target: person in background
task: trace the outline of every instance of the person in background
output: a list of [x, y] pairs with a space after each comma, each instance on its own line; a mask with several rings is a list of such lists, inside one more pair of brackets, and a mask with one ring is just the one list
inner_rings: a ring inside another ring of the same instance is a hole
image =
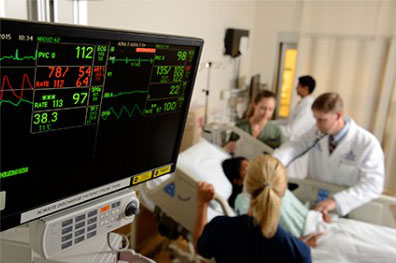
[[[286, 232], [278, 223], [280, 215], [281, 199], [287, 188], [286, 168], [276, 159], [268, 155], [261, 155], [249, 163], [248, 171], [244, 181], [244, 188], [251, 194], [252, 198], [248, 214], [234, 217], [220, 216], [216, 217], [206, 224], [208, 203], [214, 198], [215, 194], [213, 185], [203, 182], [198, 182], [198, 196], [197, 217], [193, 235], [195, 248], [200, 255], [207, 258], [215, 258], [217, 263], [225, 262], [229, 263], [238, 262], [311, 262], [311, 252], [307, 244]], [[316, 235], [305, 241], [315, 247], [318, 236]]]
[[[236, 126], [246, 132], [250, 134], [259, 140], [266, 144], [272, 148], [276, 148], [280, 146], [284, 140], [283, 135], [279, 127], [271, 121], [275, 109], [276, 103], [276, 98], [274, 93], [270, 91], [266, 90], [261, 90], [255, 97], [253, 101], [249, 106], [247, 113], [247, 118], [237, 123]], [[224, 147], [227, 151], [231, 152], [235, 152], [235, 143], [239, 138], [238, 134], [232, 133], [229, 141]]]
[[310, 129], [315, 123], [315, 119], [312, 112], [311, 107], [315, 99], [312, 94], [315, 88], [316, 83], [313, 77], [308, 75], [299, 77], [297, 88], [297, 94], [302, 98], [291, 112], [289, 117], [286, 119], [282, 119], [274, 121], [280, 128], [284, 135], [286, 140], [292, 140], [302, 135]]
[[234, 157], [224, 160], [222, 163], [222, 167], [225, 175], [232, 185], [232, 191], [231, 195], [228, 199], [228, 203], [233, 209], [236, 197], [242, 192], [243, 186], [243, 180], [246, 174], [247, 169], [249, 162], [246, 158], [242, 157]]
[[316, 120], [316, 127], [312, 127], [307, 133], [293, 141], [289, 141], [271, 154], [281, 161], [286, 166], [303, 154], [307, 152], [308, 156], [308, 178], [348, 187], [346, 190], [337, 193], [320, 202], [316, 205], [315, 210], [322, 212], [324, 218], [328, 217], [328, 212], [335, 210], [339, 215], [344, 216], [356, 208], [380, 196], [384, 186], [384, 154], [380, 144], [374, 135], [356, 124], [353, 120], [345, 116], [343, 110], [343, 101], [338, 93], [324, 93], [315, 100], [312, 107], [313, 114]]

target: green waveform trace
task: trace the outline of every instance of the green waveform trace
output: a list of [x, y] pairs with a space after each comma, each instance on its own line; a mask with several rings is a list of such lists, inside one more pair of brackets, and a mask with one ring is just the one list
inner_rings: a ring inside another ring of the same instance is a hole
[[0, 61], [5, 60], [3, 59], [8, 59], [21, 61], [29, 59], [33, 60], [37, 60], [37, 50], [35, 51], [35, 55], [33, 56], [25, 56], [21, 58], [19, 58], [19, 51], [17, 48], [15, 51], [15, 54], [13, 55], [0, 57]]
[[125, 62], [125, 64], [127, 64], [131, 62], [138, 62], [140, 65], [140, 62], [150, 62], [152, 65], [154, 61], [154, 59], [150, 58], [152, 59], [140, 59], [142, 58], [135, 59], [129, 58], [127, 57], [118, 59], [114, 57], [110, 57], [109, 60], [110, 61], [114, 64], [114, 63], [119, 62]]
[[125, 95], [128, 95], [136, 93], [148, 93], [148, 91], [146, 90], [134, 90], [136, 91], [124, 92], [120, 92], [114, 95], [111, 93], [105, 93], [104, 98], [113, 98]]
[[34, 103], [28, 100], [22, 99], [21, 99], [16, 103], [15, 103], [11, 101], [5, 100], [1, 100], [0, 103], [0, 107], [4, 101], [4, 103], [8, 103], [16, 107], [19, 106], [20, 103], [23, 102], [31, 104], [32, 104]]
[[111, 115], [112, 113], [119, 121], [124, 111], [131, 119], [136, 109], [140, 115], [143, 115], [142, 111], [137, 104], [133, 106], [133, 107], [129, 112], [128, 108], [125, 106], [124, 105], [118, 113], [113, 107], [110, 107], [107, 111], [102, 111], [101, 116], [104, 121], [106, 121]]

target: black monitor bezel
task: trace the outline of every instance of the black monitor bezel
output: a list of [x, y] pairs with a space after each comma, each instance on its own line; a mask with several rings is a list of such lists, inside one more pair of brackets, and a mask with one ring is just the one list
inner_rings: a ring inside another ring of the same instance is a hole
[[[0, 33], [7, 33], [6, 27], [13, 27], [13, 31], [26, 31], [27, 25], [29, 28], [29, 33], [50, 36], [58, 36], [61, 29], [63, 37], [71, 37], [101, 40], [108, 40], [155, 43], [192, 46], [196, 48], [197, 54], [193, 63], [194, 67], [191, 82], [191, 87], [190, 94], [186, 98], [181, 115], [182, 122], [177, 132], [177, 140], [173, 151], [171, 163], [173, 164], [170, 173], [174, 172], [176, 167], [177, 159], [185, 126], [192, 95], [203, 47], [204, 40], [198, 38], [172, 35], [153, 33], [140, 32], [117, 29], [104, 28], [88, 26], [84, 26], [56, 23], [49, 23], [14, 19], [0, 18]], [[0, 223], [0, 232], [21, 224], [20, 219], [21, 214], [27, 210], [23, 210], [17, 214], [9, 215], [6, 219], [2, 218], [3, 223]], [[58, 200], [52, 200], [44, 205], [68, 198], [71, 196], [66, 196]], [[104, 196], [97, 196], [97, 197], [87, 200], [82, 203], [94, 200]], [[132, 180], [135, 175], [124, 177], [126, 178], [131, 177], [130, 186], [132, 186]], [[56, 213], [70, 208], [66, 208], [59, 211], [53, 212]], [[125, 187], [117, 190], [118, 191], [125, 189]], [[2, 151], [0, 147], [0, 155]], [[158, 168], [153, 166], [153, 169]], [[29, 208], [34, 209], [35, 207]]]

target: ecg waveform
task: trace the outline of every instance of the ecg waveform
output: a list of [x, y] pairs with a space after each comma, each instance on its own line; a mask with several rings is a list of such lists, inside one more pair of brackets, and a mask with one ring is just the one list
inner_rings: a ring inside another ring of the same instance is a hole
[[[24, 73], [26, 74], [23, 74], [22, 81], [20, 89], [20, 94], [17, 94], [16, 89], [13, 88], [7, 75], [4, 75], [1, 83], [0, 98], [0, 105], [1, 105], [3, 101], [14, 105], [14, 106], [18, 106], [19, 105], [21, 101], [26, 102], [32, 104], [30, 101], [23, 99], [23, 95], [25, 87], [25, 82], [30, 88], [30, 89], [34, 91], [33, 85], [30, 81], [28, 74]], [[16, 98], [19, 99], [18, 103], [15, 103], [7, 100], [3, 100], [4, 91], [6, 87], [6, 84]]]
[[32, 60], [37, 60], [37, 49], [34, 56], [24, 56], [20, 58], [19, 55], [19, 50], [17, 49], [16, 48], [15, 53], [14, 55], [0, 57], [0, 61], [7, 59], [15, 60], [20, 61], [31, 59]]
[[136, 91], [124, 92], [119, 92], [116, 94], [115, 94], [112, 92], [106, 93], [104, 94], [104, 98], [114, 98], [119, 97], [125, 95], [130, 95], [136, 93], [148, 93], [148, 91], [146, 90], [134, 90]]
[[131, 110], [127, 110], [129, 109], [125, 106], [122, 107], [118, 112], [112, 107], [105, 111], [102, 111], [101, 116], [104, 121], [105, 121], [112, 115], [113, 115], [119, 120], [123, 114], [124, 113], [128, 115], [131, 119], [136, 109], [140, 115], [143, 115], [142, 111], [137, 104], [133, 106]]
[[125, 62], [125, 64], [127, 64], [133, 62], [137, 62], [139, 65], [142, 62], [150, 62], [152, 65], [154, 61], [154, 59], [140, 59], [142, 58], [134, 59], [126, 57], [124, 58], [120, 58], [118, 59], [114, 57], [110, 57], [109, 59], [112, 63], [113, 64], [117, 62]]

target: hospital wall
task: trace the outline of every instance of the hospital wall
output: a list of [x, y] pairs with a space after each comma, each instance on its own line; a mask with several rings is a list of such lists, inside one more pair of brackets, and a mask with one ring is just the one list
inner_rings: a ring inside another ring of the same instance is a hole
[[[277, 57], [277, 38], [280, 32], [294, 32], [298, 33], [300, 42], [302, 36], [309, 36], [317, 38], [315, 39], [324, 38], [337, 40], [346, 39], [356, 39], [358, 45], [371, 38], [388, 38], [396, 36], [396, 1], [392, 0], [388, 1], [327, 1], [312, 0], [308, 1], [258, 1], [256, 7], [254, 30], [254, 36], [252, 45], [251, 54], [255, 54], [250, 61], [250, 70], [251, 74], [260, 73], [263, 81], [273, 85], [276, 72], [275, 64]], [[310, 72], [304, 69], [303, 65], [299, 64], [300, 70], [297, 67], [297, 75], [318, 73], [313, 76], [318, 79], [316, 95], [326, 91], [337, 91], [331, 78], [321, 78], [320, 73], [321, 68], [316, 68], [314, 72]], [[299, 99], [294, 90], [292, 102], [293, 107]], [[345, 74], [355, 71], [351, 67]], [[349, 63], [344, 61], [339, 61], [339, 63]], [[330, 54], [324, 53], [323, 57]], [[299, 57], [300, 63], [303, 58]]]
[[23, 0], [0, 0], [0, 16], [4, 16], [8, 18], [25, 19], [27, 18], [27, 1]]
[[276, 65], [278, 57], [277, 44], [279, 33], [283, 33], [298, 32], [300, 27], [301, 19], [301, 12], [303, 5], [301, 1], [260, 1], [256, 2], [254, 27], [252, 34], [252, 39], [251, 52], [252, 56], [249, 69], [251, 74], [252, 75], [260, 73], [260, 81], [264, 83], [268, 84], [272, 87], [276, 73]]

